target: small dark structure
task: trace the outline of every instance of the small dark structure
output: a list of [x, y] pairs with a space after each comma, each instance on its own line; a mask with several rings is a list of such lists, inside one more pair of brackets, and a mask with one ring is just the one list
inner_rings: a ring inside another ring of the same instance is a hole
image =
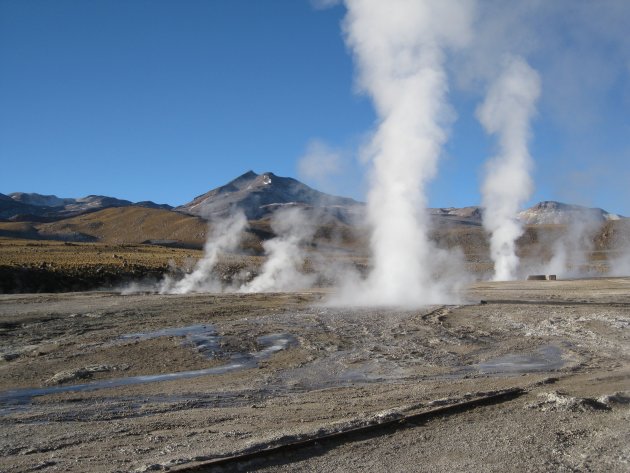
[[557, 279], [556, 275], [529, 275], [527, 278], [527, 280], [557, 280]]

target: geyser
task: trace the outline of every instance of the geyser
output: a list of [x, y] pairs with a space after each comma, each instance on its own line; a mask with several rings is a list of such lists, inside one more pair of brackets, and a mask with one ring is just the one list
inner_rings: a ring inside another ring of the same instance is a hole
[[513, 57], [508, 59], [501, 74], [491, 85], [485, 100], [477, 111], [478, 118], [488, 133], [498, 135], [499, 153], [488, 161], [486, 168], [486, 176], [482, 187], [483, 225], [490, 234], [490, 245], [491, 257], [494, 263], [494, 280], [498, 281], [515, 279], [519, 263], [515, 248], [516, 240], [523, 234], [523, 225], [517, 218], [517, 213], [531, 194], [533, 185], [530, 176], [532, 162], [527, 145], [530, 132], [530, 121], [535, 111], [535, 104], [540, 94], [540, 77], [522, 58]]
[[372, 269], [367, 278], [353, 287], [344, 288], [339, 302], [356, 304], [419, 305], [446, 301], [452, 282], [437, 277], [436, 250], [428, 238], [429, 220], [425, 187], [436, 173], [438, 159], [447, 135], [445, 128], [453, 115], [446, 99], [448, 87], [444, 64], [447, 49], [463, 47], [469, 39], [473, 2], [464, 0], [442, 0], [438, 2], [426, 0], [346, 0], [347, 14], [343, 24], [346, 43], [354, 55], [358, 71], [358, 87], [372, 98], [378, 117], [378, 126], [366, 151], [372, 167], [368, 197], [368, 219], [371, 229]]
[[248, 225], [245, 215], [241, 212], [237, 212], [227, 219], [215, 223], [214, 227], [208, 236], [204, 251], [204, 256], [196, 265], [192, 273], [188, 274], [182, 279], [178, 281], [166, 276], [159, 286], [159, 293], [164, 294], [184, 294], [196, 292], [220, 292], [224, 290], [222, 282], [217, 279], [213, 272], [221, 253], [234, 251], [238, 246], [241, 240], [241, 235]]
[[300, 208], [279, 209], [273, 216], [271, 226], [277, 236], [263, 243], [267, 259], [263, 266], [260, 274], [251, 281], [240, 288], [240, 292], [262, 292], [289, 291], [309, 288], [315, 279], [314, 275], [303, 274], [301, 270], [304, 263], [304, 248], [301, 246], [312, 239], [315, 227]]

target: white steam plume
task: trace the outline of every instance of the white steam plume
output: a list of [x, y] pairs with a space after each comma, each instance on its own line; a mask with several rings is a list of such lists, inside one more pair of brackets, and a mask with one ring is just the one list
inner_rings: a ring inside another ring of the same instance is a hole
[[594, 218], [590, 212], [585, 211], [583, 212], [577, 212], [568, 224], [564, 234], [554, 242], [552, 249], [553, 255], [545, 269], [545, 273], [550, 274], [555, 274], [561, 277], [583, 277], [593, 273], [590, 263], [591, 255], [595, 247], [595, 240], [596, 235], [603, 225], [602, 221]]
[[609, 274], [613, 276], [630, 276], [630, 222], [627, 218], [622, 220], [615, 222], [616, 229], [612, 232], [614, 236], [613, 240], [612, 251], [609, 257]]
[[223, 286], [213, 273], [221, 253], [234, 251], [238, 246], [241, 240], [241, 234], [247, 227], [247, 221], [245, 216], [241, 211], [224, 220], [217, 222], [209, 234], [204, 249], [204, 256], [196, 265], [192, 273], [186, 275], [183, 279], [176, 281], [167, 276], [160, 284], [159, 290], [160, 294], [184, 294], [198, 292], [223, 292]]
[[522, 223], [517, 219], [517, 213], [531, 194], [533, 186], [530, 174], [532, 159], [529, 154], [527, 145], [530, 133], [530, 121], [535, 111], [535, 104], [540, 94], [540, 77], [522, 58], [509, 58], [501, 75], [492, 84], [484, 102], [477, 111], [477, 116], [488, 133], [498, 135], [499, 143], [499, 153], [487, 163], [486, 177], [482, 189], [483, 225], [490, 234], [490, 244], [491, 256], [494, 263], [494, 280], [512, 280], [516, 278], [519, 261], [515, 246], [516, 241], [523, 233]]
[[301, 209], [297, 208], [280, 209], [272, 216], [272, 228], [277, 237], [262, 243], [268, 258], [262, 268], [262, 272], [251, 281], [240, 288], [240, 292], [268, 292], [291, 291], [309, 288], [313, 283], [316, 276], [303, 274], [301, 270], [304, 263], [304, 250], [301, 246], [312, 238], [315, 228]]
[[627, 277], [630, 276], [630, 245], [628, 245], [619, 251], [617, 256], [615, 256], [609, 264], [609, 276], [623, 276]]
[[343, 165], [343, 152], [338, 149], [334, 149], [321, 140], [311, 140], [308, 144], [305, 152], [298, 162], [298, 174], [299, 178], [309, 183], [312, 182], [321, 189], [327, 192], [334, 191], [332, 184], [332, 178], [341, 173]]
[[372, 165], [371, 186], [368, 196], [368, 219], [372, 228], [371, 243], [373, 267], [367, 279], [353, 289], [344, 291], [353, 295], [339, 302], [366, 304], [399, 305], [420, 305], [445, 301], [444, 281], [436, 281], [434, 251], [428, 237], [429, 218], [425, 210], [427, 203], [425, 185], [434, 177], [442, 146], [446, 139], [445, 127], [452, 117], [452, 112], [446, 101], [447, 79], [444, 67], [446, 49], [464, 46], [469, 39], [473, 2], [465, 0], [345, 0], [348, 12], [344, 21], [345, 41], [354, 54], [358, 69], [358, 84], [373, 100], [380, 122], [368, 150]]

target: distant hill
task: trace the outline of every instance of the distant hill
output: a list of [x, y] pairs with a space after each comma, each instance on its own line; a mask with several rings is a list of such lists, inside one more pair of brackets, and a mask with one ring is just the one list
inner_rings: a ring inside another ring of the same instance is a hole
[[54, 195], [45, 195], [34, 193], [17, 192], [8, 195], [0, 194], [0, 219], [12, 221], [54, 221], [108, 208], [133, 206], [160, 209], [171, 209], [171, 206], [164, 204], [156, 204], [150, 201], [135, 203], [129, 201], [106, 196], [92, 195], [80, 198], [61, 198]]
[[62, 198], [52, 195], [45, 195], [34, 193], [14, 192], [8, 196], [15, 201], [25, 204], [42, 207], [63, 207], [76, 201], [76, 199], [68, 198]]
[[161, 209], [151, 209], [142, 207], [128, 206], [104, 209], [50, 223], [42, 223], [36, 226], [40, 237], [45, 238], [72, 241], [95, 241], [111, 243], [139, 243], [157, 241], [177, 243], [181, 246], [201, 246], [205, 240], [207, 231], [207, 223], [199, 218]]
[[352, 199], [330, 195], [316, 190], [292, 178], [277, 176], [270, 172], [259, 174], [249, 171], [226, 184], [197, 197], [190, 202], [173, 209], [177, 211], [209, 219], [225, 217], [238, 209], [243, 211], [248, 219], [255, 220], [267, 217], [277, 209], [289, 206], [296, 206], [315, 209], [344, 221], [349, 220], [362, 204]]
[[[0, 222], [0, 237], [52, 240], [72, 242], [94, 242], [114, 244], [145, 244], [183, 248], [192, 248], [201, 249], [206, 242], [209, 226], [207, 221], [198, 217], [162, 209], [154, 209], [136, 206], [127, 206], [104, 209], [48, 223], [36, 222]], [[241, 250], [255, 254], [262, 253], [261, 240], [273, 237], [264, 222], [254, 223], [242, 236]]]
[[[610, 213], [600, 208], [592, 208], [552, 201], [543, 201], [518, 213], [517, 218], [527, 225], [544, 225], [557, 224], [564, 225], [574, 222], [585, 221], [601, 223], [625, 218], [617, 214]], [[479, 206], [461, 208], [438, 208], [428, 209], [430, 213], [438, 223], [452, 223], [470, 225], [482, 225], [483, 208]]]

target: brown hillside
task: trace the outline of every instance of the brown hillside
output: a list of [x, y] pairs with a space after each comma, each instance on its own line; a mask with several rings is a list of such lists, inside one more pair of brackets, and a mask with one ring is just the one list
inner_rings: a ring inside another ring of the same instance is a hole
[[122, 207], [107, 209], [55, 222], [36, 225], [41, 237], [65, 240], [72, 239], [118, 244], [125, 243], [140, 243], [150, 240], [178, 243], [193, 247], [202, 247], [205, 241], [208, 228], [207, 222], [197, 217], [190, 216], [166, 210], [137, 207]]
[[37, 230], [32, 223], [28, 222], [0, 222], [0, 237], [19, 238], [25, 238], [27, 239], [32, 238], [37, 239], [38, 234]]

